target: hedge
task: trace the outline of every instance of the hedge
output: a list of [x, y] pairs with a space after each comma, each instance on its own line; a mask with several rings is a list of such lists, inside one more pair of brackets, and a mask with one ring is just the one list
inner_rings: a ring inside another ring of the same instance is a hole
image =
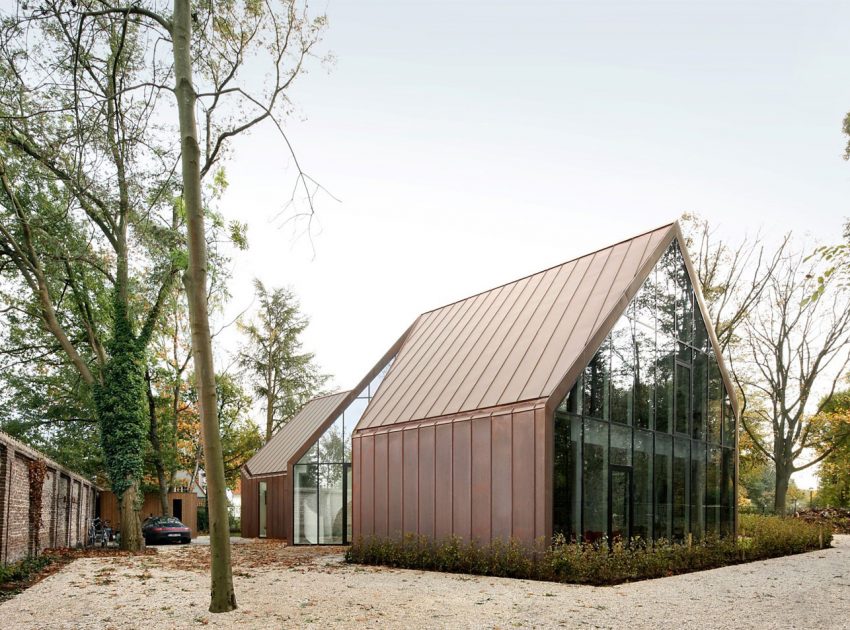
[[438, 541], [426, 537], [409, 534], [400, 539], [370, 537], [357, 540], [346, 552], [346, 560], [351, 563], [436, 571], [596, 585], [609, 585], [638, 580], [662, 577], [810, 551], [830, 546], [833, 535], [829, 528], [792, 519], [769, 516], [741, 515], [738, 539], [710, 537], [691, 543], [662, 540], [651, 542], [635, 539], [626, 544], [620, 540], [591, 543], [569, 542], [559, 535], [548, 548], [539, 543], [530, 548], [515, 540], [505, 542], [498, 540], [484, 545], [454, 537]]

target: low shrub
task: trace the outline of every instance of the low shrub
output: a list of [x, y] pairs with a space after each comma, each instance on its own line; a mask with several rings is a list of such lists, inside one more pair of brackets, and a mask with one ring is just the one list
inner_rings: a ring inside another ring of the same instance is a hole
[[809, 551], [829, 546], [833, 537], [830, 528], [795, 519], [747, 515], [740, 518], [739, 539], [710, 537], [689, 544], [685, 542], [631, 540], [628, 544], [618, 539], [610, 545], [604, 540], [594, 543], [567, 541], [559, 535], [548, 548], [538, 543], [529, 548], [515, 540], [504, 542], [498, 539], [484, 546], [454, 537], [439, 541], [409, 533], [400, 539], [374, 538], [358, 539], [346, 552], [347, 562], [403, 568], [597, 585], [605, 585], [667, 576]]
[[5, 566], [0, 566], [0, 585], [27, 580], [33, 575], [38, 573], [43, 569], [54, 561], [53, 555], [41, 555], [40, 556], [30, 557], [15, 563]]
[[846, 534], [850, 534], [850, 508], [811, 508], [798, 511], [792, 516], [807, 522], [822, 524], [831, 527], [834, 533]]
[[207, 533], [209, 530], [209, 521], [207, 507], [205, 506], [197, 506], [197, 527], [198, 533]]

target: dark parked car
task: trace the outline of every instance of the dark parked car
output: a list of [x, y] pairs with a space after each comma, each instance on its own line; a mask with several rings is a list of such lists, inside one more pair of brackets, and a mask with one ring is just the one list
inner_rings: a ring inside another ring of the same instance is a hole
[[146, 544], [159, 544], [171, 542], [178, 542], [183, 544], [187, 544], [191, 542], [191, 530], [178, 519], [173, 517], [151, 517], [146, 519], [142, 526], [142, 531]]

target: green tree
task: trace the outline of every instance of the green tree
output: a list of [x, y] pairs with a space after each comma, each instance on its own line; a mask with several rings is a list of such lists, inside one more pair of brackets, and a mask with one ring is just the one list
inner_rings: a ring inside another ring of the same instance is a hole
[[[135, 550], [143, 544], [136, 506], [146, 434], [143, 394], [144, 354], [164, 296], [179, 268], [172, 253], [179, 248], [171, 218], [159, 220], [163, 203], [168, 206], [168, 184], [161, 183], [161, 161], [152, 162], [139, 140], [139, 128], [146, 128], [151, 118], [134, 95], [122, 93], [122, 86], [135, 83], [141, 51], [131, 29], [117, 20], [94, 23], [85, 35], [96, 34], [104, 39], [100, 44], [85, 36], [74, 50], [67, 40], [68, 29], [76, 30], [76, 21], [58, 18], [48, 5], [21, 17], [3, 16], [0, 31], [0, 49], [4, 62], [0, 69], [0, 259], [4, 275], [4, 307], [17, 315], [14, 326], [25, 319], [45, 332], [35, 338], [80, 373], [97, 418], [110, 484], [121, 501], [122, 547]], [[79, 72], [75, 74], [68, 55], [73, 52]]]
[[850, 507], [850, 390], [842, 390], [834, 394], [827, 400], [823, 401], [820, 422], [820, 436], [821, 440], [818, 450], [820, 454], [827, 453], [818, 470], [819, 484], [818, 497], [821, 504], [842, 507]]
[[[151, 207], [170, 190], [180, 188], [188, 254], [180, 261], [187, 264], [183, 279], [188, 298], [193, 360], [201, 403], [211, 536], [211, 612], [223, 612], [236, 608], [232, 580], [223, 459], [217, 415], [214, 366], [207, 300], [208, 264], [202, 181], [219, 163], [232, 139], [264, 121], [272, 123], [286, 142], [281, 121], [286, 112], [287, 90], [299, 74], [325, 26], [325, 17], [312, 18], [293, 0], [283, 0], [279, 6], [247, 0], [240, 2], [195, 2], [176, 0], [171, 15], [149, 1], [132, 2], [43, 0], [36, 8], [21, 10], [27, 24], [6, 41], [24, 50], [6, 52], [3, 59], [50, 59], [71, 81], [51, 90], [70, 99], [70, 108], [61, 108], [59, 130], [65, 121], [94, 123], [89, 133], [73, 134], [81, 149], [71, 157], [89, 159], [93, 135], [105, 130], [114, 158], [132, 157], [144, 165], [166, 166], [157, 177], [137, 178], [118, 167], [113, 177], [88, 178], [87, 184], [118, 181], [127, 184], [117, 204], [128, 212], [116, 224], [120, 229], [118, 244], [125, 244], [129, 219], [151, 217]], [[131, 204], [132, 184], [164, 180], [169, 184], [160, 192], [142, 197], [149, 203]], [[56, 46], [33, 50], [24, 32], [30, 25], [56, 37]], [[147, 341], [149, 334], [134, 335], [131, 324], [115, 326], [115, 348], [129, 348], [131, 339]], [[298, 170], [296, 185], [303, 187], [312, 214], [315, 184], [294, 161]], [[259, 88], [244, 71], [248, 58], [255, 77], [260, 63], [269, 62], [271, 73]], [[97, 206], [103, 199], [86, 186], [76, 186], [87, 204], [83, 209]], [[114, 132], [114, 127], [132, 119], [132, 112], [145, 117], [144, 123]], [[18, 118], [23, 121], [59, 109], [53, 103]], [[118, 80], [115, 69], [120, 66], [146, 76]], [[120, 272], [117, 276], [118, 303], [130, 294]], [[59, 340], [81, 372], [88, 367], [72, 353], [73, 345]], [[105, 71], [102, 80], [92, 79], [91, 67], [102, 60]], [[128, 417], [145, 418], [140, 395], [138, 409], [124, 410]], [[126, 64], [129, 49], [142, 52], [137, 64]], [[119, 391], [97, 397], [100, 402], [117, 401]], [[143, 139], [135, 154], [122, 142]], [[125, 256], [117, 254], [118, 270], [129, 270]], [[123, 360], [119, 368], [126, 372], [137, 363]], [[139, 99], [134, 110], [126, 111], [127, 100]], [[162, 42], [171, 42], [170, 55], [164, 55]], [[59, 162], [55, 171], [67, 173], [67, 165]], [[165, 107], [176, 104], [176, 119]], [[179, 165], [179, 187], [172, 186]], [[172, 225], [168, 238], [180, 227]], [[143, 334], [153, 329], [145, 323]]]
[[293, 416], [306, 402], [317, 394], [329, 377], [320, 373], [312, 353], [303, 352], [300, 337], [310, 322], [300, 311], [299, 304], [291, 291], [279, 288], [269, 291], [259, 280], [255, 280], [255, 289], [259, 307], [254, 320], [238, 325], [245, 338], [245, 343], [238, 357], [241, 366], [252, 385], [256, 398], [262, 402], [265, 415], [265, 441], [269, 441], [276, 430]]

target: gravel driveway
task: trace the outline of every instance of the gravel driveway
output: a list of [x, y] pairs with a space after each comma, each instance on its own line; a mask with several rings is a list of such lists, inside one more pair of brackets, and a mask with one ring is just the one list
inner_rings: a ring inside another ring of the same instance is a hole
[[329, 627], [460, 628], [560, 627], [607, 628], [850, 628], [850, 536], [836, 536], [834, 549], [668, 578], [610, 587], [592, 587], [342, 565], [338, 549], [285, 548], [266, 541], [234, 547], [238, 611], [214, 616], [208, 613], [208, 547], [163, 548], [156, 556], [80, 559], [0, 607], [0, 625], [4, 628], [190, 628], [205, 625], [222, 628], [325, 628]]

